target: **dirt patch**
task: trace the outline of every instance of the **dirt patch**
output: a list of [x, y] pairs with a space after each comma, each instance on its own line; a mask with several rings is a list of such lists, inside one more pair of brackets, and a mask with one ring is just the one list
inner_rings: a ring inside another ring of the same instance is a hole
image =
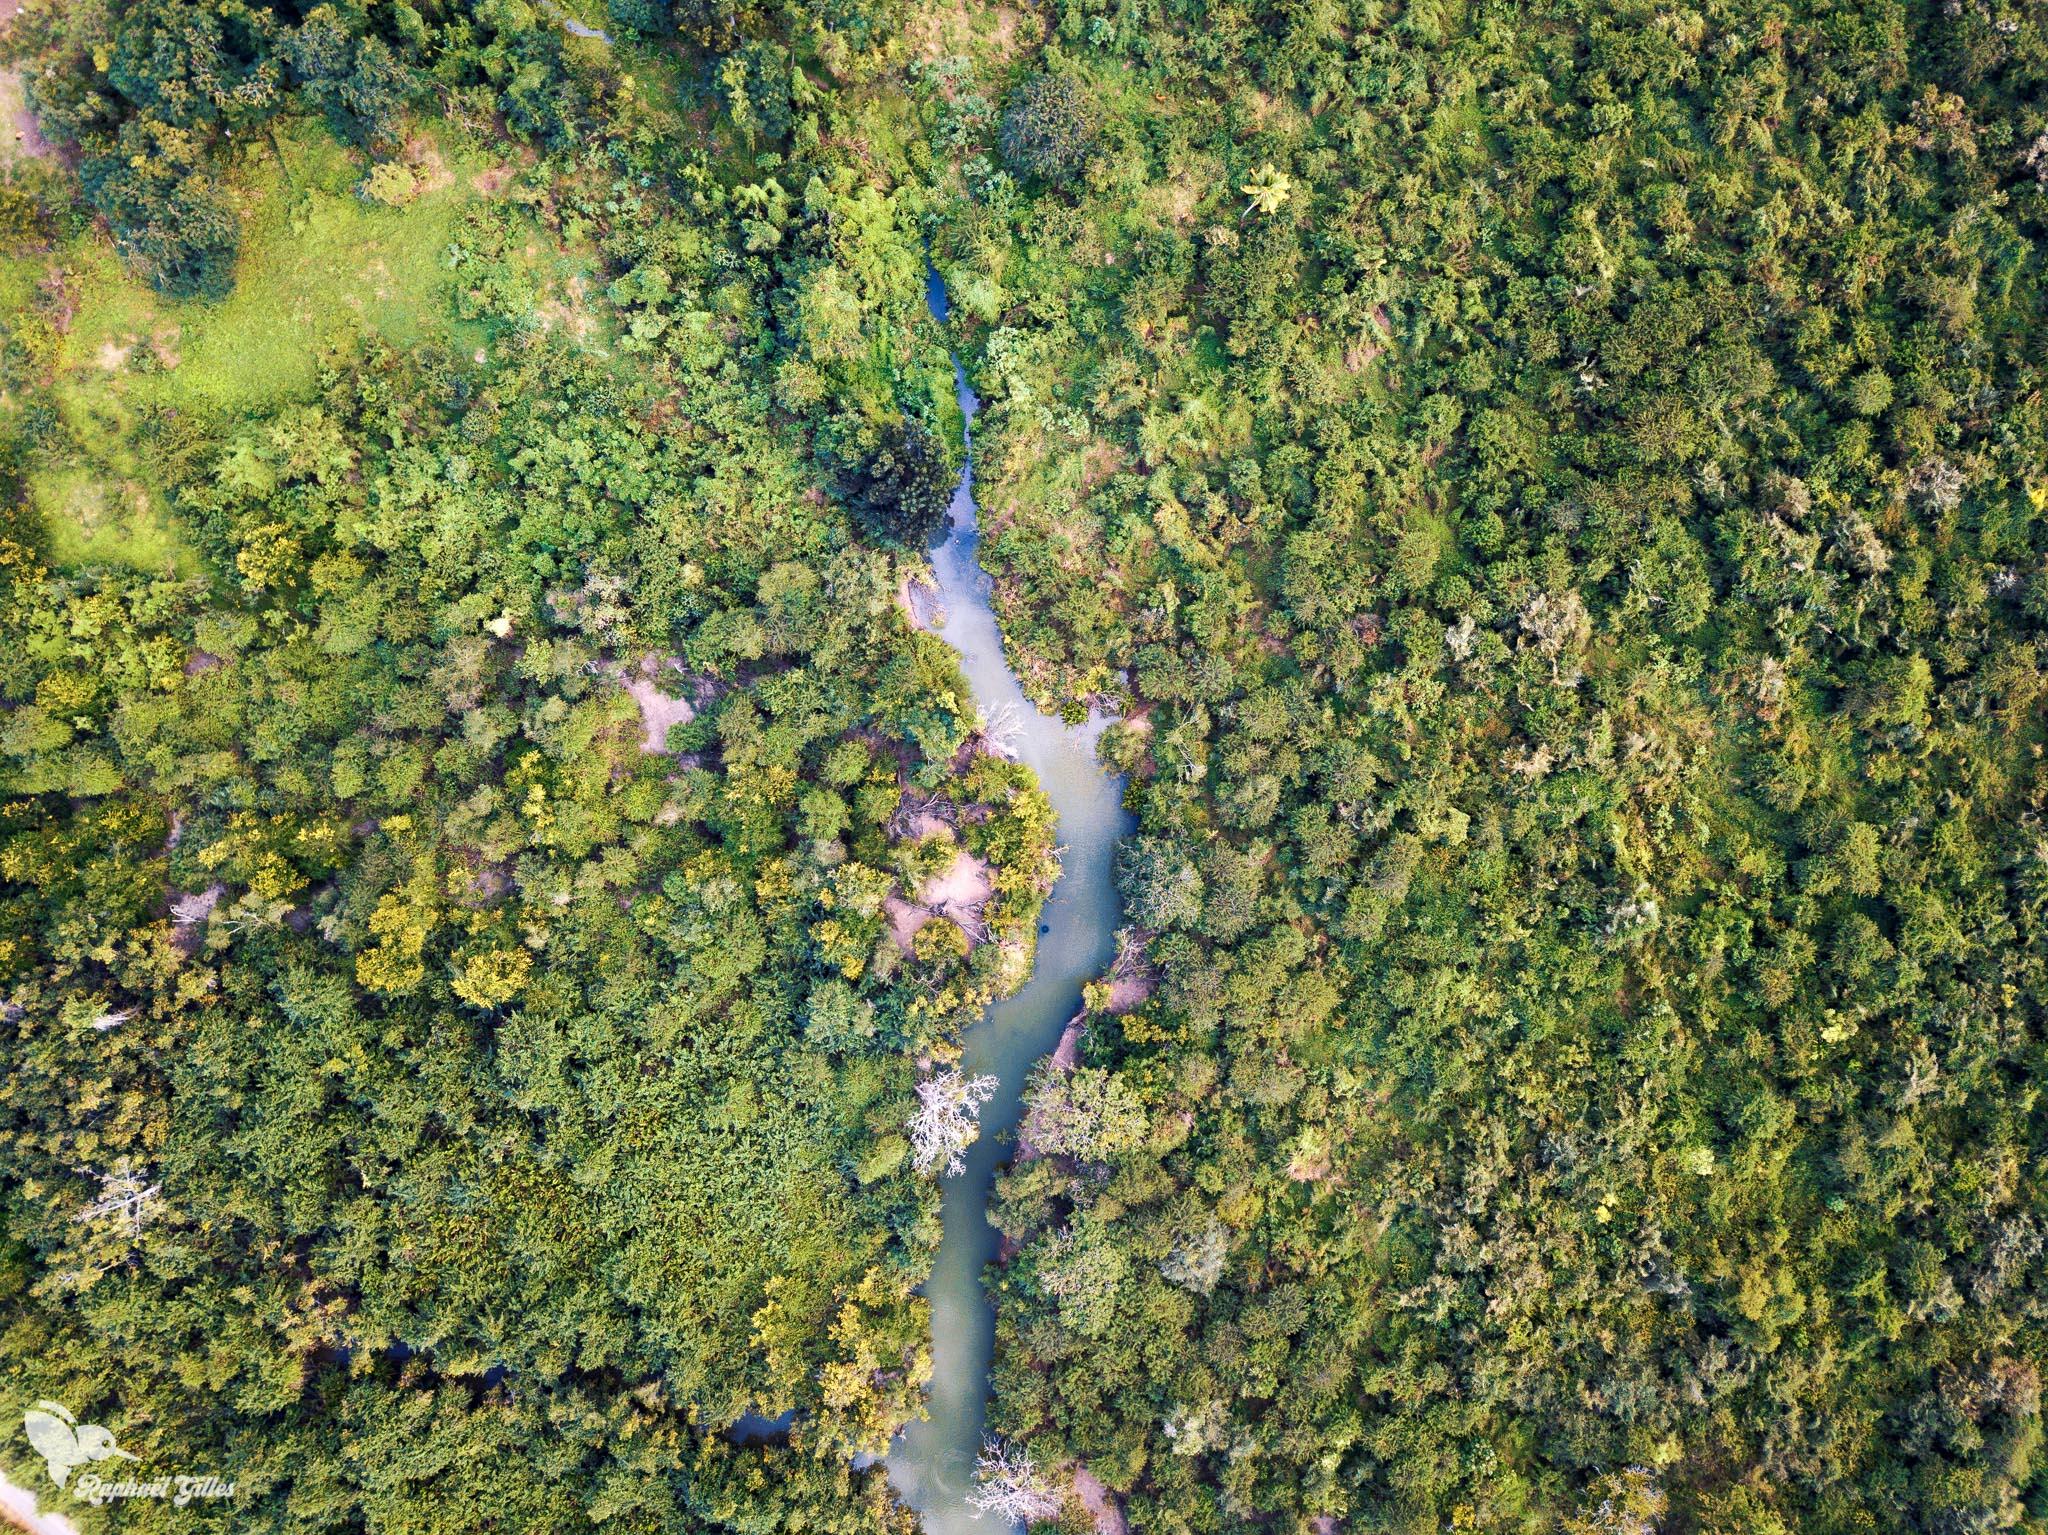
[[198, 892], [177, 894], [172, 900], [170, 910], [174, 923], [180, 927], [191, 927], [207, 919], [225, 893], [225, 885], [215, 883]]
[[1115, 1015], [1131, 1012], [1151, 997], [1156, 988], [1157, 978], [1151, 974], [1140, 970], [1125, 974], [1119, 974], [1112, 979], [1105, 1005], [1105, 1012]]
[[1104, 1485], [1084, 1466], [1076, 1464], [1071, 1471], [1073, 1494], [1092, 1517], [1097, 1535], [1127, 1535], [1127, 1523], [1120, 1504]]
[[642, 750], [649, 753], [666, 752], [669, 729], [676, 725], [690, 723], [695, 717], [695, 707], [687, 700], [666, 694], [649, 678], [628, 679], [624, 687], [640, 709], [643, 727]]
[[537, 306], [536, 312], [544, 328], [561, 331], [586, 345], [597, 331], [597, 321], [587, 307], [587, 284], [580, 274], [569, 278], [564, 287], [564, 296], [550, 296]]
[[471, 177], [470, 184], [473, 190], [483, 197], [497, 197], [503, 194], [516, 175], [514, 168], [507, 166], [499, 166], [490, 168]]
[[950, 841], [954, 838], [953, 823], [935, 809], [929, 807], [913, 810], [907, 804], [900, 807], [896, 817], [890, 822], [890, 834], [894, 840], [920, 841], [940, 835]]
[[[644, 658], [630, 669], [618, 664], [606, 668], [640, 709], [643, 730], [642, 750], [649, 753], [666, 752], [668, 732], [675, 725], [688, 723], [717, 697], [721, 688], [712, 678], [690, 674], [679, 657], [655, 655]], [[493, 625], [492, 632], [503, 638], [510, 634], [512, 625], [507, 619], [502, 633]]]
[[78, 307], [78, 302], [61, 269], [53, 268], [37, 282], [38, 291], [49, 299], [48, 314], [52, 327], [59, 336], [69, 335]]
[[911, 627], [922, 632], [936, 632], [943, 622], [944, 614], [937, 591], [921, 574], [909, 573], [904, 576], [898, 587], [896, 600]]
[[0, 163], [56, 158], [56, 148], [42, 133], [28, 103], [19, 70], [0, 70], [0, 117], [4, 117], [7, 131], [4, 141], [0, 141]]
[[884, 897], [882, 908], [892, 939], [905, 955], [911, 954], [913, 941], [917, 933], [935, 914], [893, 893]]
[[1065, 1026], [1056, 1046], [1048, 1058], [1054, 1067], [1063, 1071], [1072, 1071], [1078, 1066], [1080, 1041], [1084, 1032], [1086, 1012], [1075, 1015]]
[[1301, 111], [1283, 97], [1261, 90], [1253, 90], [1241, 98], [1240, 104], [1249, 107], [1254, 122], [1262, 129], [1268, 129], [1284, 134], [1298, 132], [1307, 122]]
[[119, 371], [126, 363], [134, 345], [133, 341], [123, 344], [110, 338], [102, 344], [95, 354], [95, 361], [102, 370], [110, 373]]
[[221, 657], [202, 650], [195, 650], [185, 664], [184, 673], [187, 677], [198, 676], [218, 668], [225, 664]]
[[883, 898], [882, 908], [892, 939], [905, 954], [912, 953], [912, 941], [927, 923], [940, 917], [952, 922], [966, 934], [970, 947], [987, 941], [988, 933], [981, 911], [994, 892], [988, 863], [962, 850], [945, 871], [922, 882], [915, 901], [895, 892]]
[[176, 346], [182, 335], [182, 327], [173, 325], [154, 334], [150, 338], [149, 345], [160, 367], [166, 371], [176, 369], [181, 363], [182, 357]]
[[1022, 51], [1035, 47], [1043, 31], [1043, 23], [1027, 11], [1007, 5], [984, 7], [969, 4], [962, 0], [927, 6], [903, 29], [914, 54], [927, 61], [968, 54], [985, 60], [998, 72]]
[[402, 154], [403, 162], [413, 171], [415, 178], [415, 196], [442, 190], [452, 185], [454, 178], [447, 168], [443, 156], [431, 140], [423, 136], [416, 136], [406, 142]]
[[215, 882], [199, 892], [173, 892], [168, 908], [174, 928], [173, 941], [187, 957], [196, 953], [203, 944], [207, 925], [213, 911], [225, 894], [225, 886]]
[[1354, 373], [1362, 371], [1385, 352], [1392, 339], [1392, 327], [1383, 306], [1375, 306], [1371, 312], [1373, 324], [1362, 329], [1360, 334], [1345, 351], [1344, 360], [1347, 369]]
[[1221, 164], [1212, 157], [1203, 156], [1194, 164], [1184, 167], [1172, 180], [1153, 183], [1141, 195], [1141, 207], [1155, 218], [1178, 228], [1185, 228], [1192, 220], [1203, 199], [1223, 180]]
[[977, 910], [989, 900], [994, 890], [988, 865], [985, 861], [963, 850], [957, 854], [952, 864], [940, 874], [923, 882], [918, 894], [920, 903], [934, 910], [950, 914], [961, 911]]
[[[57, 149], [43, 135], [28, 104], [23, 78], [18, 68], [0, 69], [0, 123], [4, 123], [5, 133], [0, 135], [0, 165], [33, 158], [57, 158]], [[0, 0], [0, 32], [4, 30], [20, 8], [21, 0]]]
[[1090, 494], [1115, 475], [1129, 469], [1129, 462], [1121, 448], [1115, 444], [1099, 440], [1091, 442], [1083, 454], [1081, 488], [1083, 494]]

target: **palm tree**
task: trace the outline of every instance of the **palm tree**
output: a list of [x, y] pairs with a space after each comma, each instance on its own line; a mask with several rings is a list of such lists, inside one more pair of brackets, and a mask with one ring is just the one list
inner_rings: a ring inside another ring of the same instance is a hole
[[1247, 216], [1254, 210], [1267, 215], [1275, 214], [1289, 200], [1292, 191], [1291, 178], [1268, 162], [1260, 166], [1240, 189], [1250, 199], [1243, 216]]

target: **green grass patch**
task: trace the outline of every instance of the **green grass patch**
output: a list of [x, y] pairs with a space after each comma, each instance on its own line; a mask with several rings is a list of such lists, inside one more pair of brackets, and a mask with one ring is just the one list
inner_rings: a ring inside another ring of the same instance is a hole
[[[448, 257], [471, 210], [506, 196], [517, 167], [432, 132], [414, 138], [402, 159], [412, 184], [404, 201], [392, 206], [359, 195], [370, 163], [309, 121], [243, 147], [234, 170], [243, 216], [243, 241], [233, 292], [216, 302], [166, 299], [128, 272], [101, 232], [89, 232], [54, 254], [0, 262], [0, 297], [25, 305], [36, 282], [57, 267], [65, 271], [75, 311], [58, 352], [50, 393], [71, 442], [29, 478], [32, 497], [48, 523], [52, 555], [63, 564], [113, 562], [149, 569], [195, 569], [143, 458], [131, 445], [132, 428], [151, 407], [204, 418], [237, 416], [313, 390], [324, 358], [375, 335], [404, 348], [439, 342], [467, 355], [486, 352], [505, 324], [456, 318], [458, 273]], [[540, 300], [536, 323], [564, 323], [586, 345], [608, 345], [610, 329], [584, 314], [576, 299], [595, 278], [597, 263], [588, 252], [567, 252], [528, 220], [529, 237], [513, 247]]]
[[[480, 327], [462, 327], [449, 316], [455, 276], [445, 257], [464, 212], [485, 195], [478, 183], [492, 168], [487, 160], [416, 140], [418, 193], [396, 208], [367, 201], [356, 193], [367, 167], [316, 126], [305, 125], [245, 150], [238, 170], [243, 216], [243, 247], [232, 294], [218, 302], [165, 299], [131, 277], [103, 241], [80, 248], [81, 305], [61, 362], [60, 393], [68, 407], [107, 393], [188, 408], [240, 411], [304, 392], [313, 385], [322, 353], [367, 332], [407, 345], [437, 336], [477, 346], [486, 339]], [[136, 367], [145, 347], [156, 358]]]
[[31, 478], [31, 495], [49, 533], [49, 557], [60, 566], [120, 565], [157, 574], [197, 575], [201, 567], [197, 556], [182, 542], [160, 498], [137, 480], [113, 481], [92, 468], [57, 470]]

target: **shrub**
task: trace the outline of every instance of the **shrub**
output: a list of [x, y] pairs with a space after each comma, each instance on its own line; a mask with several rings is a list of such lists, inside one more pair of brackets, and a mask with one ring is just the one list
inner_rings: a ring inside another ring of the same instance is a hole
[[882, 432], [878, 445], [838, 474], [840, 492], [866, 535], [884, 544], [922, 550], [943, 526], [955, 475], [939, 440], [929, 426], [914, 418], [905, 418]]
[[1100, 136], [1096, 113], [1079, 82], [1070, 76], [1042, 73], [1025, 80], [1013, 93], [1001, 122], [999, 139], [1002, 155], [1012, 169], [1050, 184], [1068, 184], [1080, 175], [1094, 155]]

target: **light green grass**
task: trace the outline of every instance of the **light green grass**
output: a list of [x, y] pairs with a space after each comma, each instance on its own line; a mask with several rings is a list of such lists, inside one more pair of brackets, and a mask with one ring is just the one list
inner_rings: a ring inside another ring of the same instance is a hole
[[113, 484], [91, 469], [70, 469], [35, 476], [30, 491], [49, 532], [49, 555], [59, 566], [119, 565], [155, 574], [190, 576], [199, 573], [199, 560], [179, 538], [158, 497], [134, 480]]
[[[401, 208], [369, 202], [356, 194], [368, 165], [315, 124], [301, 123], [241, 148], [234, 170], [244, 237], [232, 292], [218, 302], [167, 299], [131, 275], [99, 232], [80, 237], [54, 258], [69, 273], [78, 308], [59, 353], [51, 395], [79, 448], [65, 464], [31, 474], [30, 491], [48, 526], [52, 557], [63, 564], [118, 563], [149, 570], [196, 570], [199, 562], [179, 542], [161, 494], [128, 438], [145, 409], [160, 407], [201, 419], [240, 416], [314, 389], [323, 359], [373, 334], [404, 348], [439, 342], [470, 356], [492, 345], [493, 328], [454, 318], [455, 273], [446, 257], [469, 210], [503, 193], [511, 168], [435, 134], [413, 142], [420, 191]], [[536, 228], [526, 248], [539, 292], [551, 294], [598, 269], [590, 255], [563, 251]], [[0, 296], [24, 303], [50, 257], [0, 263]], [[610, 334], [593, 328], [593, 342], [603, 346]]]
[[[103, 392], [191, 408], [242, 410], [306, 391], [314, 382], [322, 354], [367, 331], [406, 345], [437, 334], [474, 345], [484, 340], [448, 319], [454, 280], [445, 257], [464, 211], [482, 198], [474, 183], [489, 163], [432, 147], [426, 188], [404, 208], [368, 203], [354, 193], [365, 168], [318, 127], [306, 125], [267, 144], [245, 148], [238, 171], [244, 243], [231, 295], [216, 303], [163, 298], [130, 276], [102, 241], [85, 249], [85, 301], [66, 345], [60, 391], [69, 406]], [[169, 366], [140, 374], [116, 355], [152, 343]]]

